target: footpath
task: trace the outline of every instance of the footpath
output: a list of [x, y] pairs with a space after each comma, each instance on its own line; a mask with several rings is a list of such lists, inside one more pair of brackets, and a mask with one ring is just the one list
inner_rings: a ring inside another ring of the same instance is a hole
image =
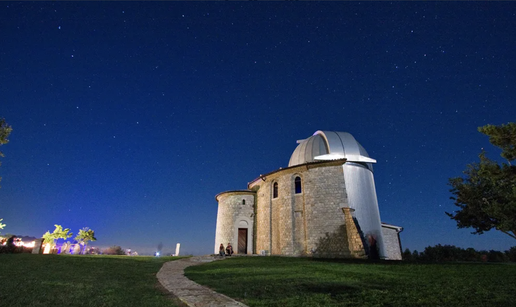
[[184, 269], [190, 266], [197, 265], [218, 260], [215, 256], [200, 256], [187, 258], [174, 261], [166, 262], [157, 274], [157, 277], [162, 286], [170, 292], [182, 302], [188, 306], [193, 307], [246, 307], [248, 306], [233, 299], [194, 282], [184, 276]]

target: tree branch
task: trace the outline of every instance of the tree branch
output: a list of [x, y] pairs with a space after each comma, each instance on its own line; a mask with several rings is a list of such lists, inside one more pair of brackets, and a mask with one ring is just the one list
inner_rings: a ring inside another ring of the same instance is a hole
[[507, 231], [499, 230], [506, 234], [515, 239], [516, 239], [516, 236], [515, 235], [510, 233], [510, 232]]

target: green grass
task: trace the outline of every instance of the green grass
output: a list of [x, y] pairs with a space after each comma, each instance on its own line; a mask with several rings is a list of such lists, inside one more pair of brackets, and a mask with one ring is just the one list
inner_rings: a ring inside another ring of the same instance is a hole
[[186, 268], [186, 277], [245, 303], [250, 306], [469, 306], [516, 306], [516, 264], [482, 264], [478, 263], [460, 264], [414, 264], [398, 262], [383, 262], [373, 263], [354, 261], [321, 260], [306, 258], [268, 257], [235, 257], [235, 258]]
[[177, 306], [166, 292], [159, 285], [156, 275], [164, 262], [176, 259], [176, 257], [159, 257], [97, 256], [34, 255], [30, 254], [0, 254], [0, 306], [96, 306]]

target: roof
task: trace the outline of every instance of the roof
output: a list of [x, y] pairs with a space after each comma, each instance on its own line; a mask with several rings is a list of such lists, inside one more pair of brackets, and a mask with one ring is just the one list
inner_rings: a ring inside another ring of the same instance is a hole
[[307, 139], [297, 141], [298, 145], [291, 156], [289, 163], [289, 167], [316, 161], [325, 160], [347, 159], [348, 162], [376, 163], [376, 160], [370, 158], [368, 154], [361, 144], [357, 142], [355, 138], [350, 133], [333, 131], [323, 131], [319, 130]]
[[274, 171], [264, 174], [259, 174], [261, 175], [248, 183], [248, 189], [255, 182], [259, 180], [266, 181], [267, 177], [276, 173], [294, 169], [297, 167], [304, 167], [307, 169], [327, 166], [343, 164], [346, 163], [346, 159], [337, 159], [339, 160], [323, 161], [318, 161], [310, 162], [303, 164], [291, 166], [284, 168], [280, 168]]
[[218, 202], [218, 197], [224, 194], [230, 194], [251, 195], [256, 193], [256, 191], [248, 190], [228, 190], [230, 191], [225, 191], [217, 194], [215, 197], [215, 198]]
[[403, 227], [399, 226], [392, 225], [387, 223], [382, 222], [381, 225], [381, 226], [386, 228], [395, 229], [398, 233], [403, 231]]

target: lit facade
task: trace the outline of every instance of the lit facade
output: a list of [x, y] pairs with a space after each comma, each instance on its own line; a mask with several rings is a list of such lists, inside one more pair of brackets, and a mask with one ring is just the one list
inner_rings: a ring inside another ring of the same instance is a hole
[[[217, 195], [218, 206], [215, 246], [215, 253], [218, 253], [219, 246], [231, 242], [236, 254], [252, 254], [352, 258], [366, 258], [401, 259], [401, 244], [399, 238], [400, 227], [381, 223], [374, 181], [372, 164], [376, 162], [354, 138], [351, 134], [345, 132], [317, 131], [309, 138], [298, 141], [298, 145], [291, 156], [288, 166], [258, 177], [248, 184], [247, 190], [237, 190], [224, 192]], [[385, 235], [389, 235], [388, 240], [383, 239]]]

